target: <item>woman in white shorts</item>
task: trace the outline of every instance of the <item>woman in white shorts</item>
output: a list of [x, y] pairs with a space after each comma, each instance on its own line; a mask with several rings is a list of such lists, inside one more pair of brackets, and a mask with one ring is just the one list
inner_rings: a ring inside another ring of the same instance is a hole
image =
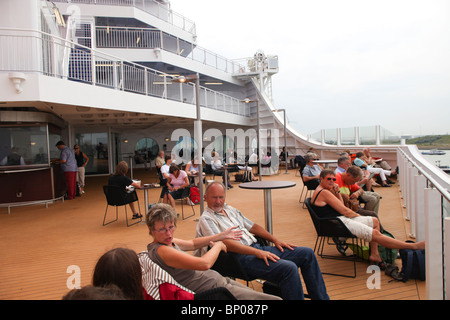
[[405, 242], [385, 236], [380, 231], [380, 225], [379, 221], [376, 217], [366, 216], [362, 216], [345, 206], [343, 199], [339, 191], [339, 187], [335, 182], [335, 174], [333, 170], [325, 169], [320, 173], [320, 184], [313, 193], [311, 202], [312, 206], [319, 217], [337, 217], [342, 220], [351, 233], [360, 238], [369, 242], [371, 251], [369, 258], [370, 261], [378, 264], [383, 263], [378, 251], [378, 244], [388, 248], [397, 249], [424, 249], [425, 245], [424, 241], [416, 243]]

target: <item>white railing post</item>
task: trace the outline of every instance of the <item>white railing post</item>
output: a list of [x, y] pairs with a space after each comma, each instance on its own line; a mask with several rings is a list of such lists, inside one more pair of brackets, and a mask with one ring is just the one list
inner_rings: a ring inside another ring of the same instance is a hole
[[406, 215], [406, 219], [409, 220], [411, 219], [411, 201], [412, 195], [411, 197], [412, 192], [411, 171], [413, 168], [412, 164], [408, 162], [406, 166], [405, 175], [405, 195]]
[[113, 61], [113, 85], [114, 89], [118, 89], [118, 82], [119, 84], [118, 78], [118, 74], [117, 61]]
[[144, 84], [145, 88], [144, 89], [145, 95], [148, 95], [148, 77], [149, 73], [147, 69], [145, 67], [144, 72]]
[[444, 249], [445, 253], [445, 259], [444, 263], [445, 269], [445, 275], [444, 273], [445, 278], [444, 285], [445, 283], [444, 294], [444, 299], [449, 300], [450, 300], [450, 293], [447, 292], [447, 289], [450, 288], [450, 218], [445, 218], [444, 223], [444, 236], [445, 242], [443, 243], [447, 244]]
[[337, 146], [340, 147], [341, 145], [341, 128], [337, 128], [336, 131], [337, 129]]
[[375, 125], [376, 141], [376, 146], [379, 146], [380, 144], [380, 127], [378, 124], [376, 127]]
[[359, 127], [354, 127], [355, 142], [355, 146], [360, 146], [360, 140], [359, 131]]
[[443, 300], [443, 274], [442, 227], [442, 197], [440, 193], [437, 189], [425, 188], [425, 212], [425, 250], [426, 272], [426, 294], [427, 300]]
[[410, 188], [409, 186], [408, 203], [407, 211], [409, 208], [410, 228], [410, 236], [414, 238], [416, 238], [416, 212], [417, 212], [415, 204], [415, 196], [416, 192], [415, 179], [414, 179], [417, 174], [418, 176], [417, 168], [413, 167], [409, 169], [409, 176], [408, 176]]
[[162, 98], [167, 99], [168, 93], [167, 77], [165, 74], [163, 77], [163, 81], [164, 91], [162, 97]]
[[425, 223], [424, 208], [425, 210], [424, 203], [424, 191], [427, 186], [426, 178], [422, 175], [414, 175], [414, 197], [415, 217], [414, 222], [415, 220], [415, 238], [417, 242], [423, 241], [425, 237], [425, 232], [424, 227]]

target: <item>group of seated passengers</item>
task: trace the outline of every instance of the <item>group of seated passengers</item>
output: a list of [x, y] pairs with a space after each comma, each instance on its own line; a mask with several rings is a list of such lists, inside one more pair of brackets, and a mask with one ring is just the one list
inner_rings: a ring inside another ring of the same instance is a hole
[[[314, 252], [309, 248], [293, 246], [279, 240], [257, 224], [249, 220], [238, 210], [225, 203], [225, 186], [219, 182], [213, 182], [206, 188], [205, 199], [208, 205], [197, 225], [197, 234], [195, 239], [188, 241], [174, 238], [177, 216], [173, 208], [165, 204], [158, 204], [149, 211], [146, 219], [153, 241], [148, 247], [150, 257], [161, 267], [172, 275], [180, 284], [197, 292], [211, 288], [216, 283], [224, 286], [237, 296], [246, 298], [271, 299], [276, 297], [250, 291], [240, 292], [241, 288], [234, 287], [234, 283], [213, 272], [207, 272], [216, 260], [220, 251], [228, 251], [237, 253], [240, 262], [249, 275], [276, 283], [280, 286], [283, 299], [304, 299], [303, 292], [298, 269], [300, 267], [308, 292], [313, 299], [329, 299]], [[370, 260], [374, 263], [382, 263], [377, 250], [377, 243], [389, 248], [402, 248], [419, 249], [424, 248], [424, 242], [406, 243], [380, 234], [380, 223], [376, 217], [362, 216], [344, 205], [343, 194], [347, 192], [351, 195], [361, 195], [361, 190], [352, 189], [363, 177], [361, 169], [351, 165], [342, 175], [328, 169], [321, 170], [319, 177], [320, 182], [312, 197], [312, 204], [320, 216], [338, 216], [352, 233], [369, 242], [372, 249]], [[204, 248], [208, 245], [212, 246], [210, 250], [198, 250], [199, 256], [186, 255], [183, 251]], [[253, 234], [271, 242], [275, 246], [263, 246], [258, 244]], [[202, 272], [192, 274], [192, 269]], [[193, 276], [199, 281], [191, 281]], [[142, 284], [138, 287], [142, 290]]]
[[[317, 159], [317, 155], [312, 152], [308, 152], [304, 157], [306, 164], [302, 172], [303, 182], [310, 185], [309, 189], [314, 189], [311, 202], [314, 209], [319, 217], [339, 217], [354, 235], [367, 241], [370, 243], [371, 251], [370, 261], [379, 264], [383, 263], [378, 253], [378, 244], [386, 247], [399, 249], [404, 248], [424, 248], [423, 242], [412, 245], [385, 236], [380, 233], [381, 226], [378, 216], [379, 205], [381, 196], [378, 193], [371, 191], [371, 177], [370, 172], [364, 172], [355, 162], [353, 166], [349, 153], [342, 155], [337, 162], [336, 170], [324, 169], [313, 161]], [[365, 204], [363, 210], [357, 205], [352, 208], [351, 203], [360, 197]], [[355, 157], [367, 157], [367, 153], [357, 153]], [[395, 171], [378, 168], [389, 172], [390, 175]], [[366, 191], [361, 187], [366, 184]], [[369, 148], [364, 151], [370, 152]], [[385, 161], [384, 166], [388, 166]]]
[[[337, 217], [343, 222], [352, 234], [368, 242], [370, 246], [370, 253], [369, 260], [373, 263], [383, 267], [383, 262], [378, 251], [378, 244], [387, 248], [400, 249], [424, 249], [425, 245], [424, 241], [416, 243], [405, 242], [383, 235], [380, 231], [380, 223], [378, 218], [373, 216], [364, 216], [347, 207], [344, 203], [343, 193], [341, 193], [342, 187], [338, 184], [339, 176], [333, 170], [325, 169], [320, 174], [320, 184], [315, 190], [311, 198], [311, 204], [314, 210], [319, 217]], [[346, 174], [351, 174], [355, 181], [362, 178], [362, 171], [359, 167], [353, 166], [346, 170]]]
[[[150, 259], [169, 274], [180, 285], [195, 293], [200, 293], [219, 287], [225, 288], [237, 299], [280, 299], [280, 297], [259, 292], [226, 277], [210, 269], [216, 261], [220, 252], [234, 252], [241, 265], [251, 277], [264, 279], [280, 286], [282, 299], [304, 299], [302, 281], [300, 277], [299, 268], [311, 299], [329, 299], [319, 266], [312, 248], [294, 246], [280, 240], [268, 232], [264, 228], [248, 219], [238, 210], [225, 203], [225, 187], [219, 180], [207, 185], [205, 196], [207, 207], [198, 222], [196, 236], [193, 240], [184, 240], [173, 237], [177, 224], [177, 215], [173, 208], [166, 204], [160, 203], [152, 207], [147, 214], [146, 219], [150, 234], [153, 239], [147, 248]], [[135, 252], [129, 249], [118, 248], [107, 252], [98, 261], [94, 271], [92, 285], [70, 291], [63, 299], [74, 299], [112, 297], [127, 299], [142, 299], [149, 298], [143, 288], [141, 269]], [[273, 246], [259, 245], [254, 235], [271, 242]], [[193, 256], [183, 251], [197, 250]], [[122, 294], [117, 293], [117, 288], [121, 290]], [[94, 296], [92, 292], [99, 295]]]

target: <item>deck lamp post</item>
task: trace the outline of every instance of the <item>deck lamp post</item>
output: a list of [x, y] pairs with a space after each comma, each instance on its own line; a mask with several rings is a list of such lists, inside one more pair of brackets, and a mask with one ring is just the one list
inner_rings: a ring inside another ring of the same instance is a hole
[[288, 174], [287, 157], [287, 144], [286, 127], [286, 110], [284, 109], [277, 109], [273, 110], [274, 113], [283, 112], [284, 118], [284, 140], [285, 158], [285, 174]]
[[259, 181], [262, 181], [262, 174], [261, 163], [260, 158], [261, 160], [260, 149], [260, 116], [259, 99], [253, 100], [247, 98], [242, 101], [245, 103], [256, 102], [257, 110], [257, 140], [258, 160], [258, 165]]
[[173, 79], [172, 82], [182, 83], [195, 82], [195, 89], [196, 111], [196, 120], [194, 124], [194, 138], [197, 142], [197, 154], [196, 156], [199, 162], [199, 182], [200, 204], [200, 215], [204, 212], [204, 197], [203, 174], [203, 165], [202, 161], [203, 157], [202, 152], [203, 147], [202, 140], [203, 133], [202, 130], [202, 124], [200, 108], [199, 97], [199, 79], [200, 77], [198, 73], [190, 75], [186, 76], [180, 76]]

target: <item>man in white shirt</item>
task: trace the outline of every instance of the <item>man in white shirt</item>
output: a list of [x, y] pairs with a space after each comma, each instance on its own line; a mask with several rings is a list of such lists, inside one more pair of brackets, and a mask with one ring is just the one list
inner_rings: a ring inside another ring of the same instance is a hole
[[[249, 276], [266, 280], [275, 283], [280, 286], [283, 299], [302, 300], [304, 296], [298, 267], [300, 269], [309, 294], [312, 299], [323, 300], [329, 299], [319, 266], [313, 250], [305, 247], [297, 247], [281, 241], [268, 232], [264, 228], [248, 219], [237, 209], [225, 204], [225, 187], [218, 180], [206, 186], [205, 199], [208, 205], [198, 222], [196, 237], [213, 235], [221, 232], [232, 226], [239, 227], [243, 235], [240, 241], [224, 241], [227, 247], [227, 251], [236, 253], [239, 261]], [[273, 243], [275, 246], [263, 246], [257, 243], [253, 234]]]

